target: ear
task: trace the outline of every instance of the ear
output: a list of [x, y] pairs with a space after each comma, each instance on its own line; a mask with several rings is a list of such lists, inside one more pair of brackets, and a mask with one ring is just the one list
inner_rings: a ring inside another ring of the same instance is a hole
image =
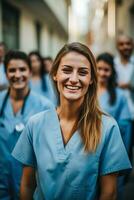
[[57, 81], [57, 76], [55, 74], [53, 77], [54, 82], [55, 81]]
[[90, 86], [93, 82], [91, 79], [89, 84]]

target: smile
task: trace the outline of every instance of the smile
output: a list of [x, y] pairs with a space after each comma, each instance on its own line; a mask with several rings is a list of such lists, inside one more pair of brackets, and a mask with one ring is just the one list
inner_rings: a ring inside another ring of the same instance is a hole
[[67, 85], [65, 86], [67, 89], [74, 90], [78, 90], [82, 87], [77, 86], [73, 86]]

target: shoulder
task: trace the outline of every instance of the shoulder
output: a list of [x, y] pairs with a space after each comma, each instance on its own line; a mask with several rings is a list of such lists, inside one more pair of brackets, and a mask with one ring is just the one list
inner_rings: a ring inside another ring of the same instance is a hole
[[118, 100], [120, 100], [122, 102], [127, 101], [127, 99], [124, 93], [124, 90], [120, 88], [117, 87], [116, 89], [116, 93]]
[[50, 108], [49, 108], [43, 111], [36, 114], [31, 117], [30, 118], [28, 121], [27, 125], [30, 127], [36, 128], [34, 129], [36, 130], [41, 127], [42, 128], [45, 126], [46, 122], [51, 121], [51, 124], [55, 115], [56, 117], [56, 110], [52, 107]]
[[114, 64], [116, 65], [120, 63], [120, 59], [119, 55], [116, 55], [114, 58]]
[[117, 125], [117, 123], [115, 119], [110, 115], [106, 114], [103, 114], [102, 117], [102, 126], [103, 130], [111, 129], [112, 127]]
[[8, 91], [6, 90], [2, 91], [0, 91], [0, 108], [2, 106], [4, 99]]
[[[103, 115], [102, 118], [102, 141], [107, 139], [112, 136], [111, 135], [111, 134], [115, 134], [117, 131], [117, 134], [120, 133], [118, 125], [116, 121], [112, 116], [108, 115]], [[114, 132], [112, 131], [115, 130]]]
[[52, 101], [50, 101], [45, 97], [41, 95], [36, 93], [37, 92], [31, 91], [30, 94], [31, 98], [33, 102], [33, 103], [38, 104], [38, 106], [44, 107], [44, 108], [48, 109], [52, 107], [54, 107], [54, 105], [50, 102]]
[[115, 89], [117, 97], [123, 97], [124, 98], [125, 97], [123, 89], [122, 89], [118, 87], [116, 87], [116, 91]]

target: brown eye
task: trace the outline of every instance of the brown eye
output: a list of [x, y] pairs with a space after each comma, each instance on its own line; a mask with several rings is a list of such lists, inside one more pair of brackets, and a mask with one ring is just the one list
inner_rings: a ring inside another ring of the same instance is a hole
[[13, 73], [17, 70], [13, 68], [9, 69], [8, 70], [9, 73]]
[[26, 69], [27, 68], [23, 67], [21, 68], [20, 69], [21, 73], [22, 72], [26, 71]]
[[63, 71], [63, 72], [67, 74], [71, 73], [72, 70], [67, 68], [65, 68], [61, 70]]
[[82, 76], [84, 76], [88, 74], [89, 73], [85, 70], [81, 70], [80, 72], [79, 70], [79, 74]]

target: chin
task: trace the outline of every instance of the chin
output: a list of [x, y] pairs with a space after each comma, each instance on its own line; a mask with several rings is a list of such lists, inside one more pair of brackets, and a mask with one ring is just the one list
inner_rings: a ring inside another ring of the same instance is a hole
[[83, 97], [77, 97], [79, 96], [75, 97], [77, 96], [73, 97], [75, 96], [66, 96], [66, 98], [65, 96], [66, 100], [71, 102], [74, 101], [78, 101]]

